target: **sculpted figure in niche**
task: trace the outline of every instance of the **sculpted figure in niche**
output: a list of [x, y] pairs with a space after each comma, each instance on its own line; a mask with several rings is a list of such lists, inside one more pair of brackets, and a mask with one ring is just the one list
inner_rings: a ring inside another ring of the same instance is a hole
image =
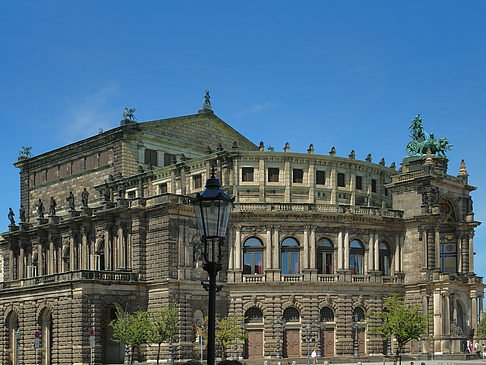
[[83, 207], [87, 207], [88, 205], [89, 192], [88, 192], [86, 188], [85, 187], [82, 193], [82, 203]]
[[15, 215], [12, 209], [13, 208], [9, 208], [8, 219], [10, 220], [10, 224], [13, 225], [15, 225], [14, 215], [15, 217]]
[[105, 183], [105, 186], [103, 192], [103, 198], [105, 202], [110, 201], [111, 196], [110, 189], [108, 183]]
[[25, 222], [26, 218], [26, 211], [23, 205], [21, 205], [19, 211], [19, 216], [20, 222]]
[[39, 199], [36, 205], [37, 211], [38, 214], [40, 218], [44, 218], [44, 206], [42, 201], [39, 197]]
[[69, 209], [74, 210], [75, 208], [75, 200], [73, 192], [71, 191], [69, 195], [66, 199], [67, 202], [68, 200], [69, 208]]
[[126, 187], [126, 185], [124, 181], [122, 181], [118, 186], [118, 198], [120, 199], [124, 199], [125, 195]]
[[57, 204], [53, 196], [52, 198], [51, 196], [50, 200], [49, 215], [53, 216], [56, 215], [56, 208]]

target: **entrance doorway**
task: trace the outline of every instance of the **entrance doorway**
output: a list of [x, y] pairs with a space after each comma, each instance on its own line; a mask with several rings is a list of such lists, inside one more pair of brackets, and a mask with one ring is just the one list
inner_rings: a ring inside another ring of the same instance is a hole
[[263, 357], [263, 330], [248, 330], [248, 337], [246, 341], [247, 357], [250, 359], [255, 358], [259, 358]]

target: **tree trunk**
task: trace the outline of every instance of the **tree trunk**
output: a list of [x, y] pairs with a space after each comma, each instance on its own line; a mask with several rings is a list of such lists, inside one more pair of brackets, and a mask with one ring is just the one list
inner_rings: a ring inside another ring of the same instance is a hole
[[157, 358], [157, 365], [159, 364], [160, 354], [161, 343], [158, 343], [158, 347]]

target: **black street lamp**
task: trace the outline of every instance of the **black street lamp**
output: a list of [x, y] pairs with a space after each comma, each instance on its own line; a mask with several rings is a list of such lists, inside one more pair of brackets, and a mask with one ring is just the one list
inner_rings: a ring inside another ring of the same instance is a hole
[[222, 268], [221, 264], [222, 256], [222, 248], [225, 238], [232, 206], [234, 200], [222, 191], [220, 181], [215, 177], [213, 166], [210, 178], [206, 182], [206, 188], [200, 195], [199, 192], [193, 202], [196, 219], [203, 248], [203, 259], [204, 257], [203, 269], [208, 272], [209, 279], [209, 283], [202, 283], [203, 287], [209, 292], [208, 313], [208, 328], [207, 361], [207, 365], [214, 365], [215, 361], [215, 334], [216, 300], [216, 292], [221, 290], [222, 286], [216, 286], [216, 278], [217, 274]]
[[356, 313], [353, 315], [354, 339], [353, 347], [354, 353], [354, 357], [357, 358], [359, 357], [359, 351], [358, 336], [359, 318], [358, 313]]

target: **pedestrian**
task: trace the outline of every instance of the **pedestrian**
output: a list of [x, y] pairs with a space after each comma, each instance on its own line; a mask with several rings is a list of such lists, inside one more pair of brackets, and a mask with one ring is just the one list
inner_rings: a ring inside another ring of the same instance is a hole
[[486, 345], [484, 344], [482, 345], [483, 351], [483, 358], [486, 358]]
[[410, 365], [414, 365], [414, 362], [412, 361], [411, 360]]
[[313, 364], [316, 364], [317, 362], [317, 354], [315, 350], [313, 350], [311, 354], [311, 356], [313, 360]]

